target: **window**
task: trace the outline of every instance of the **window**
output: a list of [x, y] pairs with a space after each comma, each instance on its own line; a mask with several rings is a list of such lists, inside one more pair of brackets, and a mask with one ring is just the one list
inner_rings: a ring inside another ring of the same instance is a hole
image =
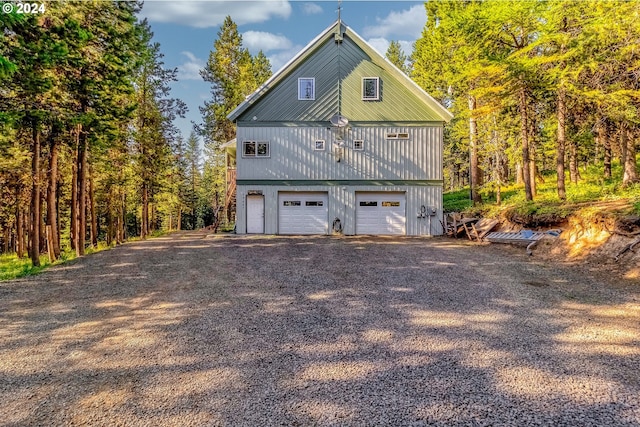
[[386, 135], [386, 139], [409, 139], [409, 133], [405, 132], [396, 133], [394, 132], [388, 132]]
[[359, 204], [361, 207], [377, 207], [377, 201], [363, 201], [359, 202]]
[[400, 206], [400, 202], [398, 201], [383, 201], [382, 203], [382, 207], [398, 207]]
[[362, 140], [354, 140], [354, 150], [364, 150], [364, 141]]
[[305, 206], [322, 207], [323, 205], [323, 201], [306, 201], [305, 204]]
[[363, 82], [362, 87], [362, 100], [379, 100], [379, 77], [366, 77], [361, 81]]
[[269, 142], [265, 142], [245, 141], [243, 144], [243, 157], [270, 157]]
[[282, 205], [286, 207], [301, 206], [301, 202], [299, 201], [284, 201]]
[[325, 149], [325, 141], [323, 140], [316, 140], [315, 143], [314, 150], [319, 151], [324, 151]]
[[315, 78], [298, 78], [298, 100], [315, 100]]

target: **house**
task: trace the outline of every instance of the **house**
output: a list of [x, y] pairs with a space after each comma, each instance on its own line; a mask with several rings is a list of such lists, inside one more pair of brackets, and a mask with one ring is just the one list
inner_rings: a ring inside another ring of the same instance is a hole
[[443, 125], [453, 117], [448, 111], [342, 22], [338, 20], [319, 35], [230, 114], [228, 118], [237, 124], [236, 166], [237, 233], [296, 234], [328, 234], [339, 232], [349, 234], [441, 235], [443, 177], [442, 173]]

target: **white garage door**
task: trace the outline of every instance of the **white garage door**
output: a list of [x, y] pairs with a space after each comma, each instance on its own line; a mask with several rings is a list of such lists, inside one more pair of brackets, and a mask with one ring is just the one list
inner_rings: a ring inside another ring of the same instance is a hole
[[406, 235], [406, 214], [405, 209], [406, 201], [404, 193], [378, 193], [356, 192], [356, 234], [391, 235]]
[[281, 192], [279, 195], [279, 234], [328, 234], [328, 193]]

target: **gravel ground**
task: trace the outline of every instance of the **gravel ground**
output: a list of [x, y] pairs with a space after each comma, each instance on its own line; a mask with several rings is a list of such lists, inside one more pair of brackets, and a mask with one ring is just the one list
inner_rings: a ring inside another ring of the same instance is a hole
[[509, 246], [472, 244], [463, 240], [368, 237], [334, 237], [211, 236], [201, 233], [179, 233], [168, 237], [132, 243], [54, 268], [35, 277], [0, 284], [0, 426], [62, 425], [129, 426], [402, 426], [455, 425], [640, 426], [640, 284], [603, 279], [578, 266], [550, 265]]

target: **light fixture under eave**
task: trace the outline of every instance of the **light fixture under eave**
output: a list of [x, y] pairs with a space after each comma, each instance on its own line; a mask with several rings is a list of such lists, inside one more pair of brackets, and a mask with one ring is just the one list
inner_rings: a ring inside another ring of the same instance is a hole
[[341, 128], [346, 126], [349, 124], [349, 120], [344, 116], [340, 114], [336, 114], [330, 118], [330, 121], [332, 125], [333, 126]]

